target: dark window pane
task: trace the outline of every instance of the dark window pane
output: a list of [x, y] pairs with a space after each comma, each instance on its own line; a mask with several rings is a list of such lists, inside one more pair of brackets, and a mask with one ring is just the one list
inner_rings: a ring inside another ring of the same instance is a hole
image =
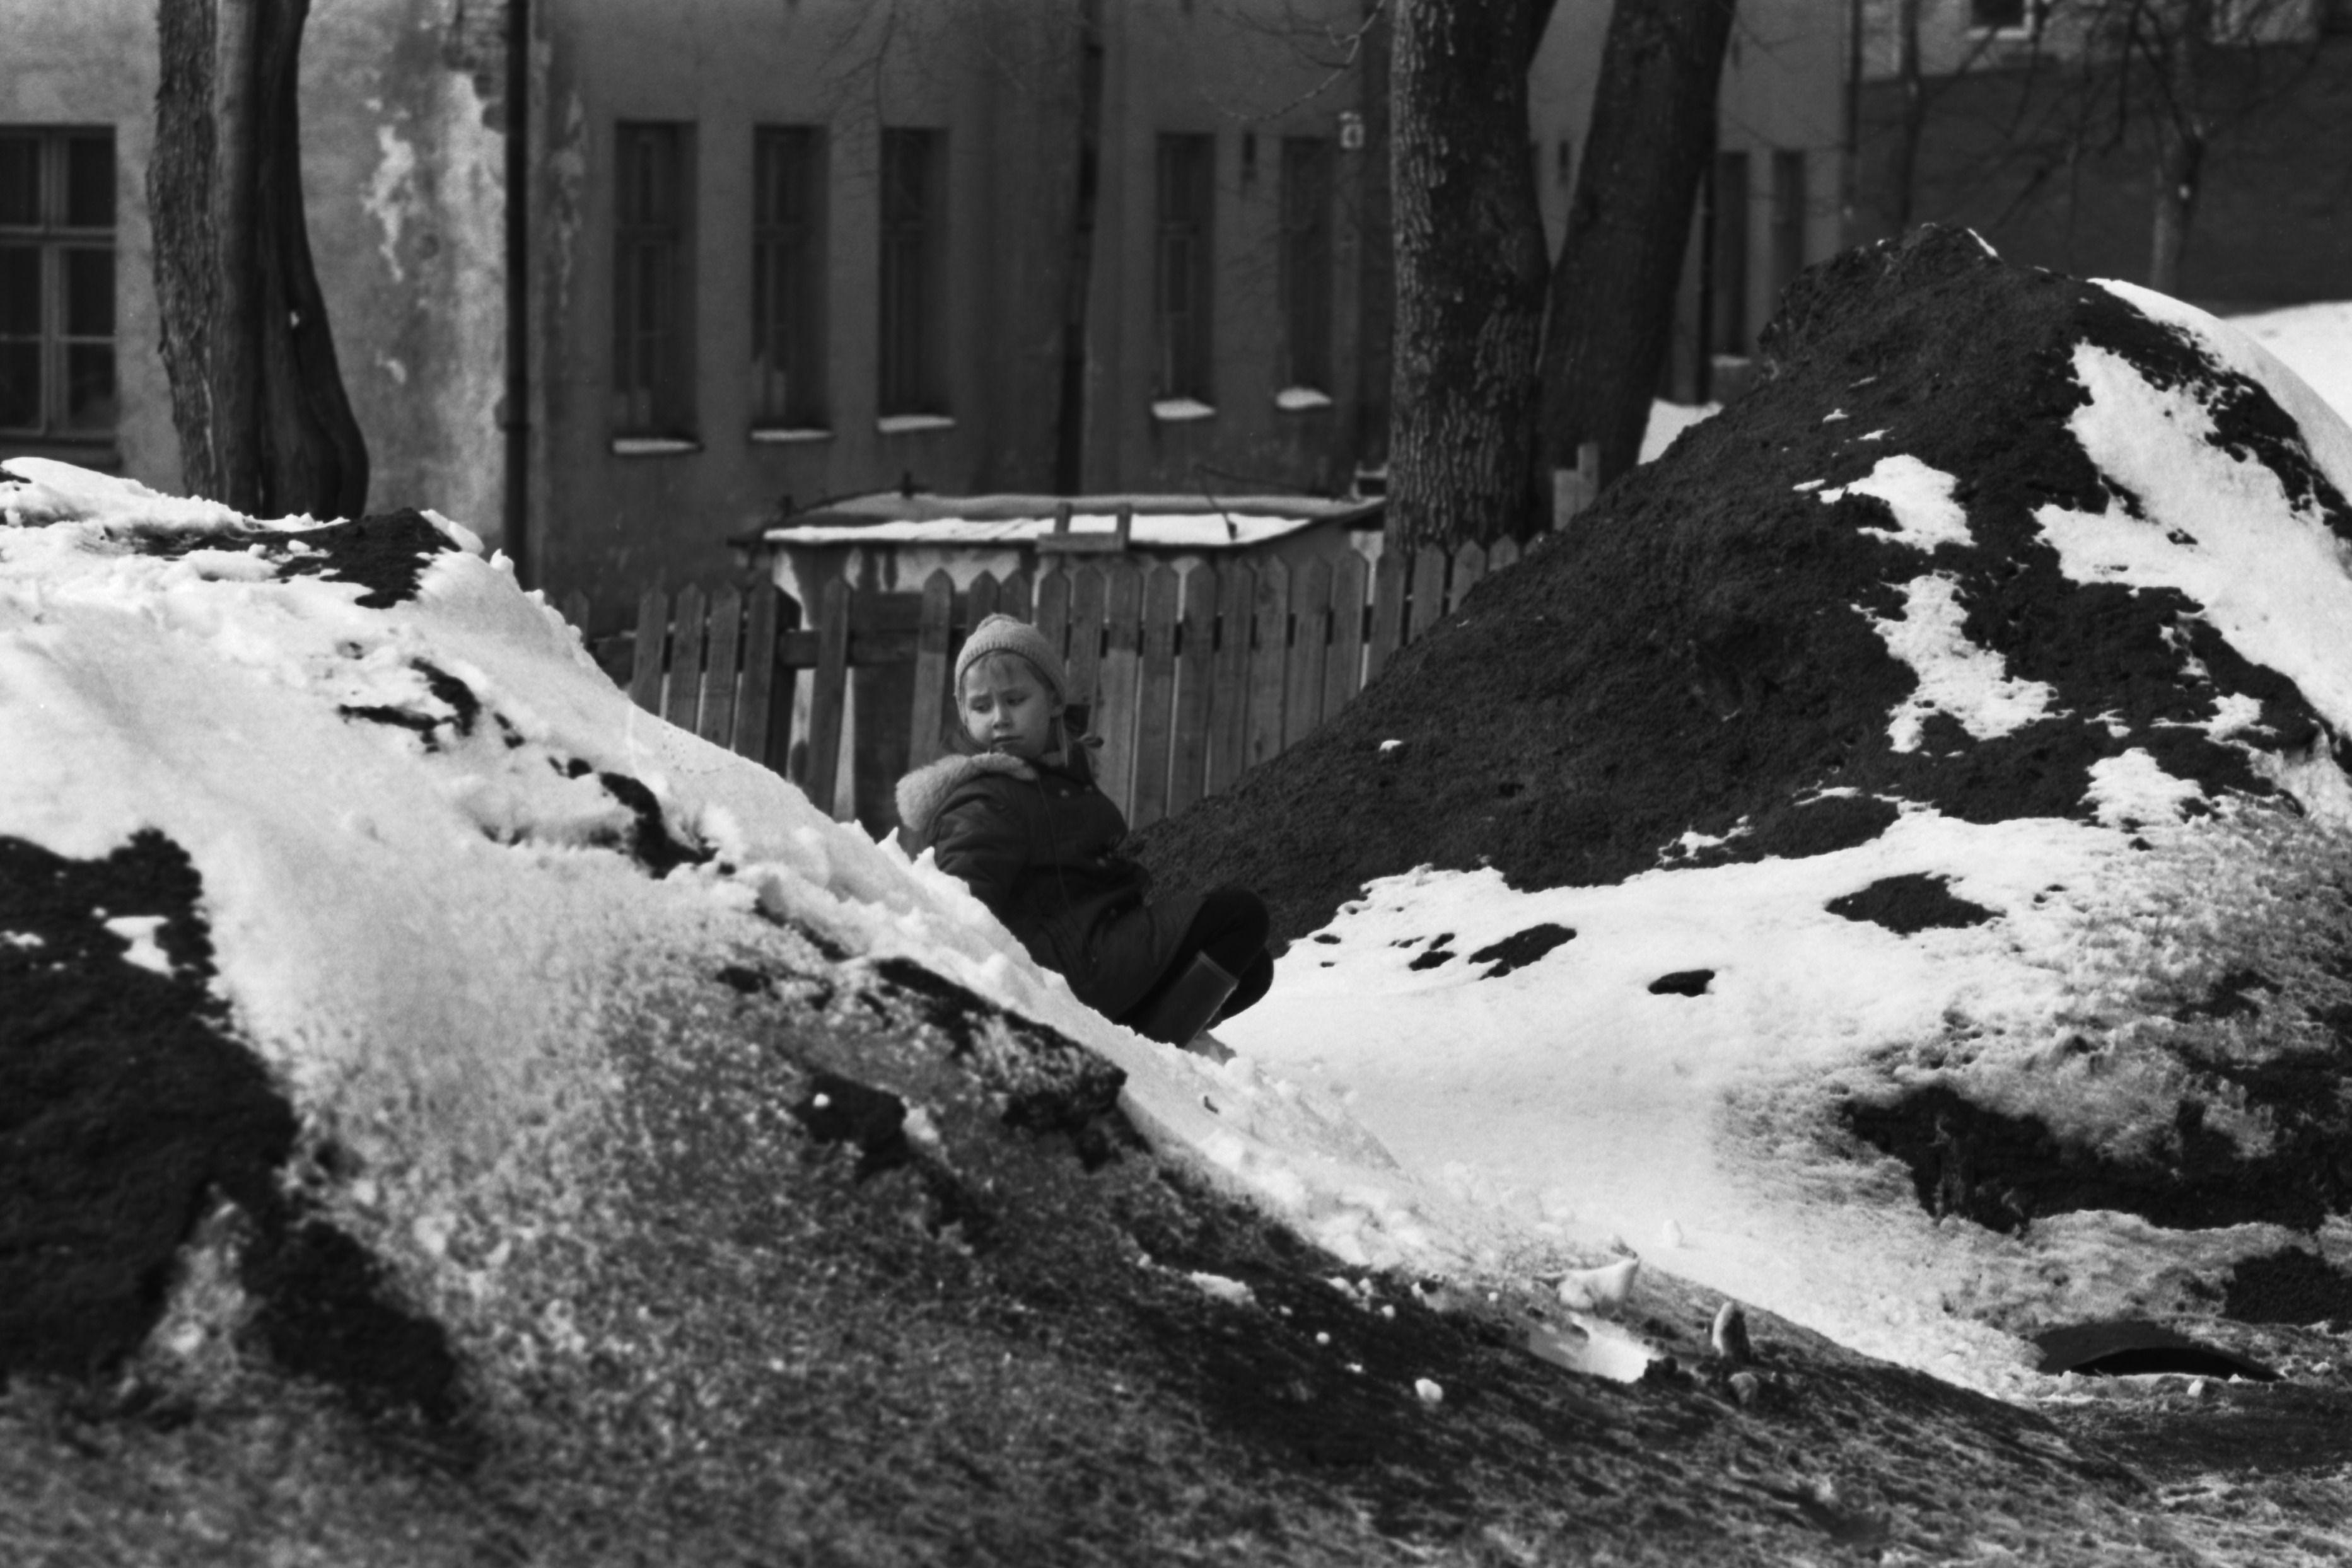
[[112, 430], [116, 421], [115, 354], [111, 344], [73, 344], [67, 349], [67, 428], [79, 432]]
[[1322, 139], [1293, 138], [1284, 141], [1282, 281], [1288, 363], [1285, 378], [1290, 385], [1327, 389], [1330, 382], [1330, 315], [1332, 169], [1329, 142]]
[[114, 308], [114, 256], [111, 251], [78, 248], [62, 252], [65, 284], [65, 333], [70, 337], [110, 337], [113, 332]]
[[11, 134], [0, 135], [0, 225], [32, 226], [40, 224], [40, 139], [35, 136]]
[[42, 330], [41, 250], [34, 246], [0, 246], [0, 337], [38, 337]]
[[947, 410], [942, 363], [944, 229], [944, 134], [931, 130], [896, 129], [884, 131], [882, 169], [883, 203], [880, 266], [880, 412], [885, 414], [944, 413]]
[[110, 134], [72, 136], [67, 142], [66, 223], [70, 226], [87, 228], [112, 228], [115, 222], [115, 178], [112, 138]]
[[37, 343], [0, 343], [0, 427], [37, 428], [41, 423], [40, 345]]

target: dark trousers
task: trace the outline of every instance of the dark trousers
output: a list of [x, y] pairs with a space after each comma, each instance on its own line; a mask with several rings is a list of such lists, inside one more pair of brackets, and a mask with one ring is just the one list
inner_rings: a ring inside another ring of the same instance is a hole
[[1235, 887], [1218, 887], [1206, 894], [1174, 955], [1151, 988], [1129, 1011], [1128, 1016], [1140, 1015], [1154, 1005], [1199, 955], [1205, 955], [1238, 981], [1221, 1015], [1228, 1018], [1256, 1003], [1270, 987], [1274, 962], [1266, 951], [1270, 931], [1269, 912], [1255, 894]]

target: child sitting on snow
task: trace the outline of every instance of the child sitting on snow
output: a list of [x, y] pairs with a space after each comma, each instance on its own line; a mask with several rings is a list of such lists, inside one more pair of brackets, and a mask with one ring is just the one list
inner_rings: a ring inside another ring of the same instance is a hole
[[1096, 787], [1085, 743], [1074, 743], [1063, 725], [1068, 682], [1059, 655], [1034, 627], [1000, 613], [976, 626], [956, 660], [954, 690], [960, 724], [950, 734], [959, 751], [907, 775], [897, 787], [901, 843], [911, 856], [931, 847], [940, 868], [963, 880], [1039, 965], [1063, 975], [1079, 999], [1116, 1021], [1155, 1040], [1221, 1055], [1223, 1049], [1204, 1034], [1210, 1023], [1254, 1005], [1272, 982], [1267, 910], [1256, 894], [1234, 887], [1152, 900], [1146, 869], [1114, 853], [1128, 830], [1119, 810]]

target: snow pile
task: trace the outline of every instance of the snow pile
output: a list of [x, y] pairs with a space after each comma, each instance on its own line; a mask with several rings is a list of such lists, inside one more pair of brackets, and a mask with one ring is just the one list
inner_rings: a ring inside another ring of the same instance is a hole
[[1412, 1170], [1578, 1249], [1630, 1248], [1659, 1269], [1802, 1322], [1843, 1343], [1999, 1393], [2035, 1387], [2022, 1335], [2063, 1322], [2213, 1310], [2237, 1262], [2297, 1246], [2352, 1264], [2352, 1140], [2339, 1086], [2352, 1050], [2347, 757], [2352, 709], [2352, 429], [2275, 357], [2221, 321], [2126, 284], [2088, 285], [2006, 267], [1963, 236], [1928, 236], [1810, 274], [1776, 329], [1777, 373], [1605, 497], [1585, 527], [1497, 576], [1318, 739], [1268, 766], [1256, 789], [1161, 831], [1149, 857], [1161, 875], [1246, 876], [1252, 862], [1364, 867], [1353, 897], [1297, 878], [1271, 891], [1303, 917], [1268, 999], [1222, 1032], [1248, 1057], [1338, 1096]]
[[[854, 989], [903, 958], [1087, 1046], [1125, 1069], [1132, 1119], [1172, 1155], [1366, 1260], [1464, 1264], [1483, 1222], [1403, 1176], [1345, 1113], [1244, 1062], [1223, 1070], [1110, 1026], [1032, 963], [959, 883], [820, 814], [777, 776], [635, 709], [585, 655], [578, 635], [462, 527], [436, 517], [272, 527], [53, 463], [19, 458], [0, 483], [0, 839], [88, 862], [156, 833], [194, 863], [226, 1020], [292, 1100], [316, 1201], [400, 1267], [416, 1294], [448, 1310], [496, 1297], [515, 1247], [596, 1207], [617, 1094], [614, 1043], [740, 1026], [708, 1021], [713, 973], [745, 965]], [[152, 909], [96, 910], [130, 962], [170, 971]]]

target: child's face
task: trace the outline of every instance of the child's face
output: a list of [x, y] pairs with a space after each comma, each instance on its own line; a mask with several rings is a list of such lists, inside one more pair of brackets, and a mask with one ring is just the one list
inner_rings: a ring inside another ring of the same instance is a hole
[[959, 706], [967, 735], [977, 747], [1033, 760], [1045, 756], [1051, 740], [1053, 724], [1063, 709], [1027, 661], [1015, 655], [998, 653], [981, 658], [966, 670], [958, 695]]

